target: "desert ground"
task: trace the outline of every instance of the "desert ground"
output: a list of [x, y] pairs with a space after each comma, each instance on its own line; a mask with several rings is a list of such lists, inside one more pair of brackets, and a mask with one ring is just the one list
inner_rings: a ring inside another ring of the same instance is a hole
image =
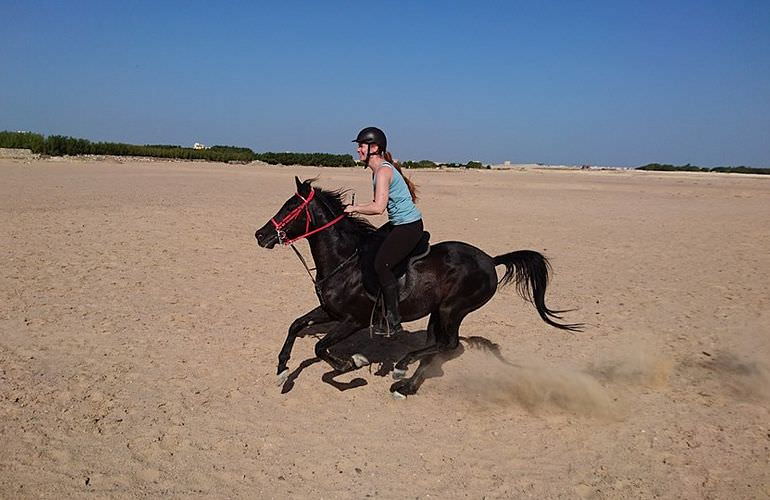
[[[489, 303], [466, 318], [460, 335], [481, 337], [498, 344], [506, 362], [467, 344], [436, 364], [418, 393], [399, 402], [390, 397], [389, 361], [424, 342], [426, 320], [405, 324], [411, 333], [392, 339], [372, 339], [362, 330], [349, 345], [372, 353], [373, 365], [328, 381], [329, 365], [314, 360], [314, 336], [297, 340], [289, 367], [296, 377], [287, 385], [276, 385], [277, 355], [292, 320], [318, 305], [310, 278], [290, 248], [258, 248], [253, 235], [294, 192], [294, 177], [318, 177], [317, 186], [355, 190], [358, 202], [371, 194], [371, 180], [365, 170], [185, 162], [76, 159], [0, 160], [0, 300], [0, 498], [129, 498], [133, 497], [312, 498], [770, 498], [770, 177], [721, 174], [539, 170], [410, 172], [421, 191], [420, 207], [433, 242], [461, 239], [494, 255], [527, 248], [546, 254], [554, 269], [546, 300], [553, 309], [574, 309], [564, 319], [587, 324], [583, 333], [563, 332], [545, 324], [512, 286], [501, 288]], [[297, 245], [309, 258], [306, 241]]]

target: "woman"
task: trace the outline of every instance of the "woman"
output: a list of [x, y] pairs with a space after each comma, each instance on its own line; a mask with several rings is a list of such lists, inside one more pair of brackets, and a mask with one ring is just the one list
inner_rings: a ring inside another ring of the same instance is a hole
[[387, 324], [385, 334], [398, 333], [403, 330], [398, 309], [399, 296], [398, 283], [392, 271], [393, 266], [405, 259], [415, 247], [423, 234], [422, 214], [416, 206], [416, 188], [413, 183], [402, 175], [400, 167], [393, 162], [392, 156], [387, 150], [387, 140], [383, 131], [375, 127], [367, 127], [360, 131], [356, 139], [352, 141], [358, 144], [357, 150], [359, 157], [372, 172], [374, 198], [372, 202], [360, 205], [350, 205], [345, 208], [345, 212], [350, 214], [379, 215], [387, 211], [391, 228], [375, 257], [374, 266], [381, 286], [386, 312], [385, 317]]

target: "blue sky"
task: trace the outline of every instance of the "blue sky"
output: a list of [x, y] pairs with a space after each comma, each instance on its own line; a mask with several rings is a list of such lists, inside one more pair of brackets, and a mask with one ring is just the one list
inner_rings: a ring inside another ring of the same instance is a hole
[[613, 1], [527, 2], [395, 1], [373, 2], [320, 1], [244, 2], [48, 2], [2, 0], [0, 23], [0, 130], [25, 130], [128, 143], [227, 144], [251, 147], [257, 151], [354, 152], [350, 141], [361, 127], [375, 125], [385, 129], [396, 158], [418, 160], [633, 165], [655, 162], [683, 164], [770, 166], [770, 1]]

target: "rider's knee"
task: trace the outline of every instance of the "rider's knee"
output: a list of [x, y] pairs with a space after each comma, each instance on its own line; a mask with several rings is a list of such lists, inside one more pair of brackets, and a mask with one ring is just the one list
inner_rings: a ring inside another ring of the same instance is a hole
[[374, 261], [374, 268], [377, 273], [388, 272], [390, 271], [390, 265], [385, 257], [381, 257], [378, 255]]

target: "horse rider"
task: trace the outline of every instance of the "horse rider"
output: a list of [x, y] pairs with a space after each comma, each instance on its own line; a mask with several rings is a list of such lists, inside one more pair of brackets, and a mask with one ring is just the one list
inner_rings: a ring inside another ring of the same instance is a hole
[[356, 142], [359, 159], [371, 170], [374, 195], [374, 199], [370, 203], [349, 205], [344, 209], [347, 214], [380, 215], [387, 210], [389, 222], [382, 229], [389, 230], [375, 257], [374, 266], [381, 288], [385, 306], [386, 332], [377, 332], [391, 334], [403, 331], [398, 307], [399, 301], [398, 283], [393, 273], [392, 268], [407, 257], [421, 239], [423, 232], [422, 214], [415, 204], [417, 190], [415, 185], [403, 175], [400, 167], [387, 149], [387, 140], [383, 131], [375, 127], [363, 128], [352, 142]]

